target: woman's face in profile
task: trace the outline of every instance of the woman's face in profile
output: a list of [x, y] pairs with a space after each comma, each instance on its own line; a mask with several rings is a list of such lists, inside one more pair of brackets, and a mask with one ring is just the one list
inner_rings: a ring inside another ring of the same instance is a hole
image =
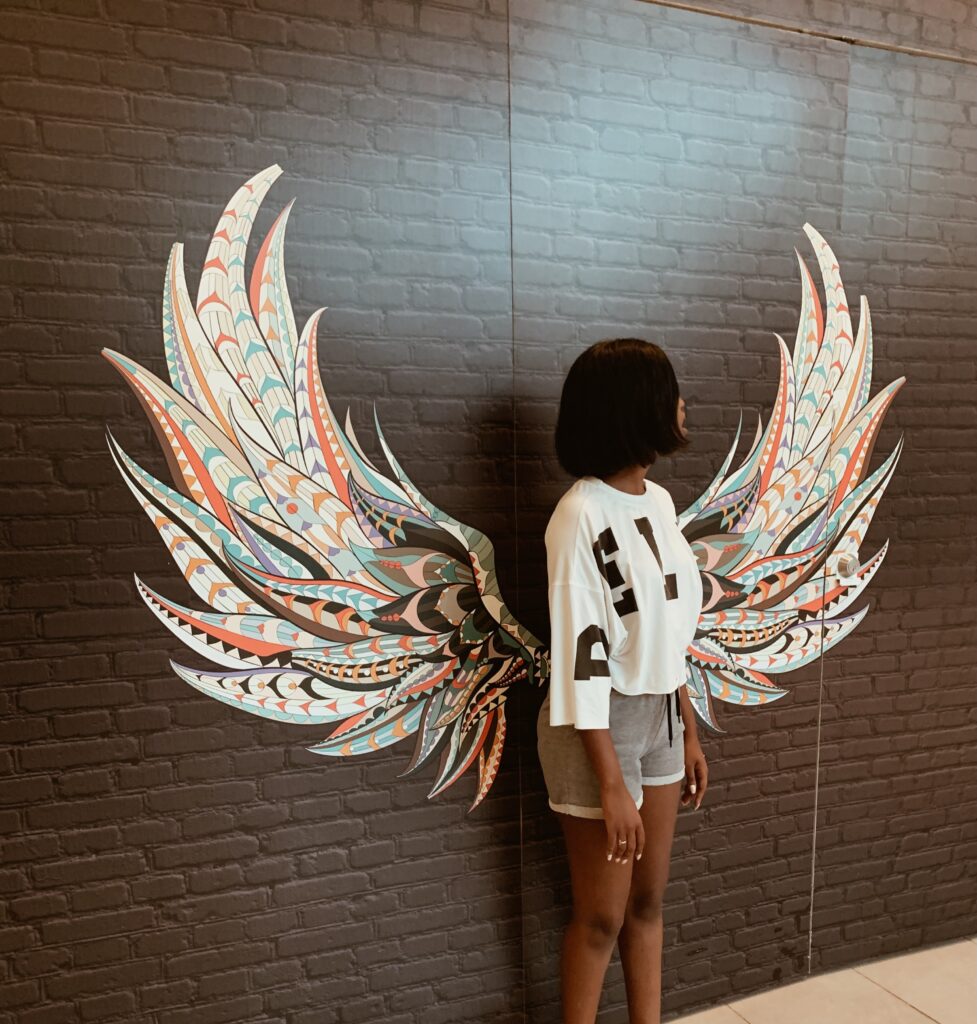
[[680, 395], [677, 408], [677, 420], [679, 428], [683, 436], [688, 436], [688, 432], [685, 427], [686, 410], [685, 407], [685, 400]]

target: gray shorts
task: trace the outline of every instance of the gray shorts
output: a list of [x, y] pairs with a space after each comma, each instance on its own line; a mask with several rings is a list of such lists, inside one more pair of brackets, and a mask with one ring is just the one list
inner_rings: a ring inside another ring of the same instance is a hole
[[[612, 688], [610, 692], [609, 729], [627, 789], [640, 809], [643, 799], [642, 786], [667, 785], [685, 778], [683, 725], [678, 707], [678, 690], [673, 694], [623, 694]], [[573, 725], [553, 726], [549, 724], [550, 700], [548, 691], [537, 718], [538, 753], [548, 794], [549, 806], [555, 811], [581, 817], [603, 819], [603, 812], [598, 779], [577, 730]], [[672, 740], [669, 744], [669, 717], [671, 721]]]

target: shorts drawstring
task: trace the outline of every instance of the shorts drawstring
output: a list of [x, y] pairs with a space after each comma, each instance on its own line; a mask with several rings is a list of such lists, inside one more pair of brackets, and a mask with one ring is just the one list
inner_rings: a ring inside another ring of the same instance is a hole
[[672, 698], [674, 695], [674, 704], [675, 722], [679, 723], [681, 714], [680, 705], [679, 688], [671, 693], [666, 694], [666, 714], [668, 721], [668, 726], [669, 746], [671, 747], [673, 743], [672, 704]]

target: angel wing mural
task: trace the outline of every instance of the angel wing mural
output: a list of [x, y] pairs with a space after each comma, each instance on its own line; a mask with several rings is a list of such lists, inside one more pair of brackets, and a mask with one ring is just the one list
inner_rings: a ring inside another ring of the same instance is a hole
[[871, 318], [866, 298], [862, 295], [856, 336], [835, 255], [816, 229], [805, 223], [804, 230], [813, 245], [825, 289], [826, 311], [822, 309], [811, 275], [796, 249], [802, 282], [802, 304], [792, 357], [779, 334], [780, 378], [773, 411], [765, 431], [759, 421], [751, 450], [735, 471], [729, 469], [739, 442], [742, 418], [729, 453], [706, 491], [677, 518], [698, 559], [703, 585], [703, 606], [694, 640], [687, 653], [686, 683], [698, 717], [716, 730], [712, 700], [755, 706], [777, 699], [787, 692], [769, 679], [812, 662], [855, 630], [868, 608], [845, 614], [882, 565], [888, 541], [855, 573], [845, 575], [842, 563], [849, 556], [857, 567], [857, 552], [902, 451], [902, 437], [884, 462], [866, 477], [877, 434], [888, 408], [906, 378], [898, 378], [869, 400], [872, 364]]
[[[297, 330], [285, 280], [283, 252], [290, 202], [267, 232], [246, 282], [245, 256], [255, 213], [282, 169], [274, 164], [250, 178], [232, 197], [213, 233], [193, 303], [184, 274], [182, 244], [174, 244], [165, 272], [162, 320], [168, 384], [117, 351], [103, 352], [131, 386], [157, 432], [175, 486], [153, 477], [108, 436], [112, 458], [205, 611], [191, 608], [159, 594], [136, 577], [139, 594], [156, 617], [211, 668], [171, 663], [178, 676], [203, 693], [245, 711], [279, 721], [323, 727], [327, 735], [308, 750], [348, 758], [414, 739], [407, 775], [439, 756], [431, 798], [452, 785], [477, 761], [478, 779], [471, 811], [485, 798], [497, 774], [506, 733], [505, 702], [511, 685], [546, 681], [549, 651], [506, 609], [496, 576], [493, 545], [485, 535], [435, 506], [411, 481], [386, 442], [374, 409], [375, 430], [390, 472], [377, 468], [361, 449], [348, 416], [343, 427], [333, 413], [319, 374], [316, 337], [322, 308]], [[780, 384], [773, 415], [741, 465], [730, 471], [740, 432], [719, 472], [700, 498], [678, 517], [704, 573], [704, 603], [699, 630], [687, 658], [687, 683], [698, 716], [717, 730], [712, 700], [756, 705], [784, 695], [767, 677], [803, 666], [852, 631], [865, 613], [842, 614], [878, 570], [885, 546], [853, 578], [843, 580], [826, 567], [842, 553], [856, 553], [895, 465], [899, 446], [876, 472], [864, 479], [879, 426], [902, 378], [869, 400], [872, 333], [865, 299], [855, 340], [835, 258], [816, 230], [804, 227], [815, 246], [827, 295], [826, 318], [802, 260], [803, 302], [793, 359], [782, 339]]]

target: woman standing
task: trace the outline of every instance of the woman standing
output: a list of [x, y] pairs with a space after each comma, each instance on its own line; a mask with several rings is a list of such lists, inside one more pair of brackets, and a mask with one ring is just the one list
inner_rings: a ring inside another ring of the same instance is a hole
[[551, 807], [559, 816], [568, 851], [574, 911], [563, 940], [561, 967], [564, 1024], [593, 1024], [615, 940], [622, 960], [631, 1024], [659, 1024], [661, 1006], [662, 904], [679, 801], [699, 806], [707, 787], [707, 770], [685, 684], [685, 649], [694, 636], [703, 591], [694, 555], [677, 525], [675, 507], [667, 490], [644, 477], [656, 459], [688, 446], [684, 405], [672, 366], [660, 347], [637, 338], [598, 341], [574, 360], [563, 386], [555, 436], [558, 461], [576, 480], [558, 501], [545, 530], [551, 627], [550, 686], [538, 716], [538, 749]]

